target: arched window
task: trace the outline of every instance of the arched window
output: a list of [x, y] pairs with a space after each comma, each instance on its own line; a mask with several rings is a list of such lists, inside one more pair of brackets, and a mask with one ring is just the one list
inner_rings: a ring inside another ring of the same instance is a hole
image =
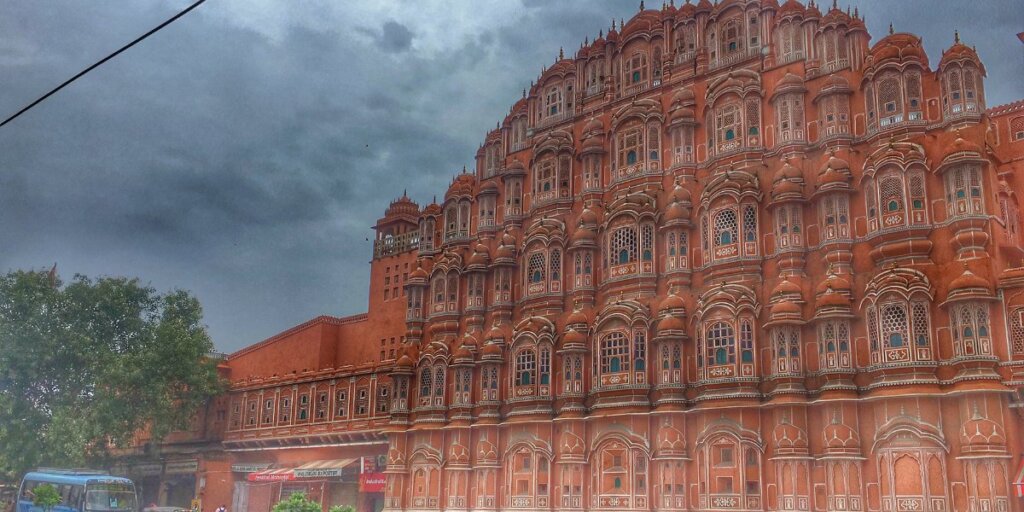
[[[849, 223], [849, 216], [848, 197], [843, 194], [831, 194], [823, 197], [821, 201], [820, 212], [822, 216], [821, 222], [823, 227], [822, 232], [822, 237], [827, 240], [846, 239], [850, 238]], [[870, 192], [865, 191], [865, 196], [870, 196]]]
[[716, 118], [717, 137], [719, 144], [718, 150], [723, 152], [741, 147], [741, 143], [736, 139], [742, 132], [742, 122], [739, 104], [736, 102], [728, 103], [717, 109], [715, 120]]
[[637, 240], [636, 225], [626, 225], [616, 229], [612, 232], [610, 252], [611, 265], [613, 266], [636, 262]]
[[528, 269], [529, 282], [531, 285], [538, 284], [543, 284], [545, 279], [545, 260], [543, 251], [538, 251], [531, 254], [529, 258]]
[[714, 322], [707, 328], [705, 337], [706, 349], [705, 353], [706, 363], [708, 367], [734, 364], [736, 347], [735, 335], [733, 327], [730, 323], [724, 322]]
[[601, 339], [600, 353], [601, 369], [602, 376], [627, 371], [629, 367], [629, 351], [628, 340], [625, 334], [619, 331], [614, 331], [604, 335]]
[[744, 42], [744, 31], [742, 25], [742, 18], [734, 18], [724, 23], [721, 30], [722, 38], [721, 54], [724, 59], [733, 54], [743, 51], [745, 47]]
[[773, 344], [772, 351], [772, 357], [774, 364], [774, 371], [776, 375], [786, 375], [799, 373], [801, 360], [800, 355], [800, 333], [798, 328], [791, 326], [773, 328], [773, 333], [772, 340]]
[[804, 111], [803, 100], [800, 94], [795, 93], [781, 95], [776, 101], [775, 108], [780, 141], [784, 142], [792, 140], [804, 140], [804, 135], [803, 127], [804, 125]]
[[624, 174], [628, 175], [635, 171], [625, 170], [623, 169], [642, 162], [644, 153], [644, 133], [643, 126], [634, 121], [618, 130], [616, 136], [617, 153], [616, 154], [617, 165], [620, 175]]
[[647, 57], [645, 53], [641, 52], [636, 52], [628, 59], [625, 66], [626, 70], [626, 83], [630, 85], [635, 85], [648, 82], [648, 74]]
[[545, 346], [540, 349], [539, 376], [539, 385], [546, 386], [550, 384], [551, 366], [551, 351], [549, 347]]
[[903, 113], [902, 89], [899, 76], [894, 73], [888, 73], [878, 80], [878, 98], [877, 103], [882, 112], [880, 123], [881, 128], [889, 125], [902, 122], [904, 120]]
[[434, 239], [435, 223], [434, 219], [431, 217], [426, 219], [421, 223], [420, 242], [420, 251], [432, 251], [434, 248]]
[[420, 397], [422, 405], [429, 405], [432, 392], [432, 369], [428, 367], [429, 368], [423, 368], [420, 373]]
[[932, 355], [928, 299], [922, 298], [908, 302], [901, 298], [892, 297], [871, 306], [868, 310], [868, 322], [869, 338], [872, 350], [872, 364], [932, 360]]
[[537, 361], [536, 352], [532, 349], [523, 349], [516, 355], [516, 372], [514, 377], [516, 386], [528, 386], [535, 383], [535, 378], [537, 367]]
[[728, 245], [734, 243], [738, 237], [737, 234], [737, 227], [736, 210], [729, 208], [718, 211], [714, 218], [715, 240], [715, 246], [718, 247]]
[[819, 365], [822, 370], [836, 370], [853, 368], [850, 353], [850, 335], [849, 324], [847, 320], [829, 320], [821, 324], [819, 328]]
[[947, 212], [950, 217], [958, 217], [970, 215], [984, 214], [982, 186], [980, 176], [980, 169], [974, 165], [966, 165], [947, 170], [945, 178], [947, 206]]
[[641, 330], [637, 330], [634, 332], [633, 355], [634, 370], [638, 372], [643, 372], [646, 368], [646, 333]]
[[557, 198], [556, 185], [557, 176], [556, 173], [556, 160], [553, 158], [547, 158], [540, 161], [536, 166], [536, 175], [535, 196], [537, 201], [541, 202]]

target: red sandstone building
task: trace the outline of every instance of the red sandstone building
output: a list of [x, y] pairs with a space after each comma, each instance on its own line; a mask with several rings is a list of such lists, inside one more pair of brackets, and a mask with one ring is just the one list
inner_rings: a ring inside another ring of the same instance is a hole
[[[204, 503], [234, 502], [234, 510], [263, 510], [290, 491], [303, 490], [326, 503], [392, 511], [607, 510], [1024, 511], [1013, 489], [1024, 447], [1016, 392], [1024, 385], [1024, 265], [1017, 194], [1024, 169], [1024, 102], [985, 110], [984, 66], [972, 49], [957, 40], [933, 67], [915, 35], [893, 32], [872, 45], [859, 14], [788, 1], [703, 1], [642, 12], [549, 66], [481, 146], [475, 172], [458, 175], [440, 203], [421, 208], [403, 195], [377, 222], [368, 314], [347, 318], [320, 317], [226, 358], [232, 390], [214, 414], [222, 420], [222, 448], [198, 463]], [[379, 470], [364, 464], [378, 459], [387, 489], [356, 483]]]

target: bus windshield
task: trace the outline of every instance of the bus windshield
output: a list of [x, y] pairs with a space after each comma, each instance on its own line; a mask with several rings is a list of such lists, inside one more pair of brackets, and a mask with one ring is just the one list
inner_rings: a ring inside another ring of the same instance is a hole
[[90, 512], [131, 511], [136, 510], [136, 497], [134, 488], [131, 484], [123, 483], [103, 483], [101, 484], [87, 484], [86, 488], [85, 511]]

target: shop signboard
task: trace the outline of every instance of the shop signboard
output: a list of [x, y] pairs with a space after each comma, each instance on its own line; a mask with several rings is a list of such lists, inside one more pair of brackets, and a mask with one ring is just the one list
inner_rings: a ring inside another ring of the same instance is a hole
[[237, 463], [231, 465], [232, 472], [241, 473], [254, 473], [268, 469], [271, 465], [271, 463]]
[[165, 474], [189, 474], [196, 473], [199, 467], [197, 459], [178, 461], [166, 462], [164, 469]]
[[385, 473], [364, 473], [359, 476], [359, 491], [363, 493], [383, 493], [385, 489], [387, 478]]
[[129, 473], [132, 476], [139, 477], [160, 476], [163, 468], [161, 464], [158, 462], [156, 463], [144, 463], [130, 466]]
[[296, 478], [332, 478], [341, 477], [343, 469], [341, 468], [312, 468], [304, 469], [298, 468], [293, 471]]

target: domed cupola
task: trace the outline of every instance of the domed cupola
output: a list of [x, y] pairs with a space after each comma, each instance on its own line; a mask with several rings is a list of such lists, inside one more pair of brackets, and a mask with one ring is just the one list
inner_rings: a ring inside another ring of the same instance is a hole
[[467, 271], [485, 271], [490, 262], [490, 256], [488, 247], [482, 243], [478, 243], [475, 247], [472, 254], [468, 260], [466, 268]]
[[994, 300], [994, 295], [991, 284], [984, 278], [972, 272], [968, 267], [966, 262], [964, 262], [964, 269], [962, 273], [950, 283], [945, 304], [963, 301], [984, 300]]
[[445, 195], [445, 201], [457, 198], [468, 198], [472, 197], [476, 180], [474, 175], [467, 172], [464, 166], [463, 172], [456, 176]]
[[499, 246], [495, 252], [494, 265], [515, 265], [515, 238], [506, 230], [503, 235]]
[[916, 62], [926, 70], [928, 66], [928, 59], [921, 40], [918, 36], [907, 33], [894, 33], [890, 25], [890, 34], [878, 42], [870, 49], [867, 62], [869, 70], [877, 69], [883, 64], [890, 62], [900, 63], [909, 62]]
[[805, 13], [805, 8], [803, 4], [797, 0], [786, 0], [780, 7], [777, 12], [776, 19], [779, 20], [783, 20], [787, 18], [802, 18]]
[[834, 273], [830, 269], [826, 279], [817, 286], [815, 298], [815, 319], [834, 318], [848, 318], [852, 317], [851, 307], [852, 293], [850, 281], [841, 275]]
[[825, 193], [837, 191], [849, 193], [853, 191], [850, 185], [852, 178], [852, 174], [849, 163], [845, 160], [836, 156], [834, 150], [831, 150], [827, 159], [817, 174], [816, 181], [816, 189], [813, 196]]
[[[771, 295], [769, 312], [769, 321], [765, 323], [763, 327], [770, 327], [780, 325], [800, 325], [804, 323], [801, 305], [803, 303], [801, 285], [797, 282], [791, 281], [790, 278], [784, 278], [772, 291]], [[798, 281], [800, 279], [795, 277], [793, 279]]]
[[686, 337], [686, 310], [684, 300], [673, 290], [661, 303], [658, 308], [660, 319], [657, 325], [657, 332], [660, 337], [666, 336], [681, 337]]
[[778, 455], [782, 456], [791, 455], [805, 455], [808, 451], [808, 441], [806, 432], [802, 429], [792, 423], [785, 416], [775, 427], [773, 431], [773, 439]]
[[784, 76], [776, 86], [774, 91], [771, 97], [772, 101], [780, 95], [790, 93], [805, 93], [807, 90], [804, 84], [804, 80], [799, 76], [789, 72]]
[[561, 344], [560, 349], [563, 351], [585, 351], [587, 347], [587, 336], [574, 328], [570, 327], [561, 338]]
[[787, 161], [776, 172], [773, 177], [772, 190], [771, 195], [773, 203], [796, 200], [797, 201], [803, 200], [803, 189], [804, 181], [803, 176], [800, 170]]
[[567, 318], [566, 321], [566, 329], [574, 329], [578, 331], [584, 332], [587, 330], [590, 323], [590, 317], [587, 312], [581, 306], [577, 305]]
[[983, 416], [975, 402], [970, 419], [963, 423], [961, 430], [963, 452], [975, 455], [988, 453], [993, 454], [1006, 454], [1006, 437], [1002, 427], [997, 423]]
[[691, 88], [684, 88], [679, 91], [673, 96], [670, 109], [668, 113], [670, 125], [681, 124], [697, 124], [695, 109], [696, 101], [695, 96]]
[[941, 73], [951, 65], [956, 64], [960, 65], [967, 64], [972, 64], [984, 75], [985, 69], [975, 49], [966, 45], [961, 42], [958, 32], [954, 33], [954, 44], [943, 52], [939, 65], [937, 69], [937, 73]]
[[859, 436], [855, 429], [839, 421], [838, 417], [834, 416], [832, 420], [823, 430], [823, 437], [825, 452], [832, 454], [843, 454], [860, 455], [860, 441]]

